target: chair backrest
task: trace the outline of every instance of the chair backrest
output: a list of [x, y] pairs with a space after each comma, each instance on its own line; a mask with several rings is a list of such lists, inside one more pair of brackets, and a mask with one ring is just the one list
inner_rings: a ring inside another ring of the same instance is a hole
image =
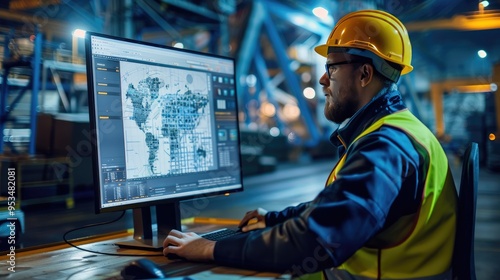
[[453, 262], [452, 266], [453, 274], [453, 279], [460, 279], [476, 280], [475, 269], [474, 246], [474, 238], [476, 211], [476, 205], [478, 188], [479, 174], [479, 158], [478, 143], [472, 142], [468, 144], [463, 157], [462, 169], [459, 193], [457, 223], [455, 246], [453, 256]]

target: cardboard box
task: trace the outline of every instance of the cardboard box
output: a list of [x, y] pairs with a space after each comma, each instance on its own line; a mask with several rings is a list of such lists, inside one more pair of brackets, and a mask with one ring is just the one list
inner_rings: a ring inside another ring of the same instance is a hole
[[53, 139], [52, 148], [53, 156], [70, 156], [91, 157], [91, 145], [89, 117], [87, 112], [82, 114], [58, 114], [54, 116], [53, 127]]
[[51, 114], [43, 113], [39, 113], [37, 116], [36, 145], [35, 143], [36, 153], [48, 156], [52, 155], [53, 151], [53, 140], [54, 116]]
[[93, 185], [92, 156], [92, 147], [89, 117], [89, 113], [80, 113], [78, 114], [73, 113], [69, 114], [58, 114], [54, 116], [53, 129], [53, 141], [52, 156], [57, 157], [65, 157], [69, 160], [71, 168], [73, 169], [74, 186], [77, 188], [83, 187], [85, 189]]

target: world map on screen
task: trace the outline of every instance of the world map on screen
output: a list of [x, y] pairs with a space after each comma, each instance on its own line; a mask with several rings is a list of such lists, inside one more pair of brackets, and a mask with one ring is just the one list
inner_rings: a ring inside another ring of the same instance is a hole
[[202, 72], [190, 72], [180, 69], [139, 64], [130, 62], [121, 62], [120, 69], [121, 75], [124, 136], [126, 154], [127, 178], [140, 178], [156, 176], [176, 175], [202, 171], [214, 170], [216, 167], [214, 161], [214, 143], [212, 137], [212, 126], [209, 116], [211, 112], [209, 94], [209, 76]]

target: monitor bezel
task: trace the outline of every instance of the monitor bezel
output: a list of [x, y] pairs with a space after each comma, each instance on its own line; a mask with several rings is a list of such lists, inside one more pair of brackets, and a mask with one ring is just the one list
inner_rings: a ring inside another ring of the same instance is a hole
[[[180, 202], [194, 199], [205, 198], [230, 194], [244, 191], [243, 178], [243, 169], [241, 151], [241, 133], [239, 125], [238, 91], [236, 78], [236, 58], [205, 52], [178, 48], [127, 38], [110, 35], [97, 32], [86, 32], [85, 37], [85, 52], [87, 76], [88, 94], [89, 113], [92, 149], [92, 164], [95, 206], [95, 214], [121, 211], [131, 209], [137, 209], [147, 207]], [[191, 54], [223, 59], [232, 61], [235, 80], [235, 93], [234, 97], [236, 106], [235, 114], [238, 133], [237, 141], [240, 187], [228, 190], [216, 191], [198, 194], [191, 194], [184, 196], [170, 197], [162, 197], [161, 199], [135, 203], [107, 207], [103, 207], [101, 196], [101, 173], [98, 155], [99, 152], [97, 131], [98, 121], [96, 117], [95, 99], [94, 76], [94, 72], [91, 47], [91, 36], [93, 36], [135, 44], [187, 54]]]

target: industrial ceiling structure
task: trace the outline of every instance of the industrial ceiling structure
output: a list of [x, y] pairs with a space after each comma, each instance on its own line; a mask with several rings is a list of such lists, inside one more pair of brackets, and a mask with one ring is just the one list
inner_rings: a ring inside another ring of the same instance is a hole
[[[459, 86], [484, 86], [476, 91], [497, 91], [493, 84], [490, 89], [484, 87], [493, 83], [493, 67], [500, 63], [500, 0], [492, 0], [486, 5], [475, 0], [327, 0], [305, 1], [281, 0], [185, 0], [51, 0], [41, 1], [11, 0], [0, 3], [0, 30], [5, 34], [15, 29], [15, 38], [28, 37], [38, 30], [44, 36], [44, 42], [56, 49], [71, 49], [75, 55], [83, 56], [83, 43], [71, 35], [76, 28], [94, 31], [171, 46], [181, 44], [186, 48], [236, 57], [238, 64], [240, 104], [244, 112], [242, 119], [248, 127], [265, 121], [267, 127], [276, 127], [293, 142], [315, 145], [323, 136], [326, 124], [316, 117], [316, 108], [322, 107], [321, 93], [310, 99], [303, 98], [303, 88], [310, 88], [320, 91], [317, 80], [321, 77], [324, 62], [311, 51], [314, 46], [324, 41], [337, 19], [348, 12], [361, 9], [383, 9], [397, 16], [407, 26], [413, 46], [413, 65], [415, 70], [401, 81], [407, 101], [417, 114], [426, 110], [420, 100], [431, 98], [433, 84], [448, 81], [447, 86], [442, 88], [440, 95], [456, 90], [449, 82], [459, 80]], [[321, 20], [313, 15], [312, 9], [319, 6], [325, 8], [329, 16]], [[436, 124], [438, 130], [443, 128]]]
[[[333, 18], [330, 25], [339, 17], [350, 11], [365, 8], [380, 8], [392, 13], [400, 18], [406, 25], [410, 33], [415, 52], [414, 62], [418, 68], [429, 72], [430, 77], [483, 75], [487, 75], [488, 66], [495, 61], [500, 60], [498, 49], [500, 39], [498, 35], [500, 24], [500, 0], [489, 0], [489, 5], [481, 11], [479, 2], [474, 0], [457, 0], [453, 1], [439, 0], [338, 0], [304, 1], [282, 0], [262, 0], [252, 1], [232, 0], [190, 1], [168, 0], [128, 0], [124, 1], [104, 0], [83, 1], [79, 0], [62, 0], [28, 1], [11, 0], [0, 3], [0, 26], [4, 28], [15, 27], [27, 32], [35, 25], [39, 25], [55, 39], [63, 39], [76, 28], [105, 32], [127, 37], [142, 38], [141, 34], [163, 31], [163, 42], [186, 39], [187, 35], [206, 30], [224, 36], [234, 37], [244, 33], [245, 25], [220, 27], [229, 21], [241, 20], [245, 9], [253, 3], [261, 2], [265, 7], [280, 3], [285, 11], [275, 11], [283, 14], [282, 22], [293, 21], [294, 13], [301, 13], [306, 17], [312, 16], [312, 9], [317, 6], [322, 6], [328, 10]], [[286, 24], [276, 24], [284, 29], [278, 31], [286, 42], [300, 43], [300, 31], [295, 31]], [[490, 57], [478, 64], [477, 52], [483, 48]], [[300, 30], [300, 22], [294, 26]], [[198, 48], [197, 44], [186, 47]], [[223, 53], [227, 50], [219, 50]]]

